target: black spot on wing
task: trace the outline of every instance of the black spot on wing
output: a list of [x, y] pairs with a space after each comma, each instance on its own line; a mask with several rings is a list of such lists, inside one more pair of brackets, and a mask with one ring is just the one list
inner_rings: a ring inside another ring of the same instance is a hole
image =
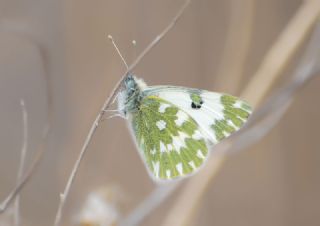
[[191, 104], [191, 108], [196, 109], [200, 109], [202, 107], [203, 101], [201, 101], [198, 103], [192, 102]]

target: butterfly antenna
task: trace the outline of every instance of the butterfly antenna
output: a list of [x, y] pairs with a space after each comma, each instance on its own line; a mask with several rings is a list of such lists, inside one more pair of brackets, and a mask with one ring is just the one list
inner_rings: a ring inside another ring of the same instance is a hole
[[108, 38], [112, 43], [117, 52], [124, 64], [127, 70], [129, 69], [128, 65], [125, 60], [116, 44], [112, 36], [110, 35], [108, 35]]
[[137, 44], [136, 40], [132, 40], [132, 44], [134, 48], [134, 58], [136, 58], [137, 54]]

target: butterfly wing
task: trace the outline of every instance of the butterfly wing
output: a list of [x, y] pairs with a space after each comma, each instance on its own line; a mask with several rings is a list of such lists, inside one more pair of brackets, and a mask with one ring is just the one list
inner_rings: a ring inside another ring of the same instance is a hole
[[252, 111], [250, 106], [244, 101], [230, 95], [202, 90], [170, 86], [154, 86], [147, 88], [144, 92], [148, 95], [154, 95], [167, 101], [181, 109], [189, 115], [199, 126], [202, 132], [210, 142], [213, 145], [217, 143], [221, 140], [229, 136], [234, 132], [240, 129], [247, 120]]
[[152, 177], [157, 180], [166, 180], [189, 175], [196, 171], [203, 163], [206, 159], [208, 155], [208, 149], [206, 141], [196, 121], [183, 110], [168, 101], [156, 96], [150, 95], [146, 95], [141, 101], [138, 110], [131, 115], [129, 119], [134, 136], [141, 155], [147, 166]]

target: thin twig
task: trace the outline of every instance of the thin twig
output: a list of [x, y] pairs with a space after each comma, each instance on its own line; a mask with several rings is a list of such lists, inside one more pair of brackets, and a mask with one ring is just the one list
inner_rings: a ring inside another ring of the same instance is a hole
[[[21, 150], [20, 161], [17, 178], [17, 184], [21, 181], [24, 168], [26, 155], [28, 142], [28, 116], [24, 100], [22, 99], [21, 98], [20, 104], [22, 109], [23, 129], [23, 139], [22, 146]], [[20, 195], [18, 194], [15, 200], [15, 204], [14, 209], [15, 209], [14, 214], [14, 224], [15, 226], [19, 226], [20, 224]]]
[[126, 72], [120, 79], [116, 84], [114, 88], [109, 96], [104, 103], [99, 113], [93, 123], [77, 159], [70, 175], [63, 193], [60, 194], [60, 201], [56, 215], [55, 219], [54, 226], [59, 226], [61, 222], [61, 219], [64, 206], [72, 185], [76, 176], [81, 162], [86, 152], [92, 138], [104, 115], [106, 110], [110, 107], [112, 101], [117, 94], [121, 87], [121, 85], [124, 80], [128, 75], [138, 64], [150, 50], [156, 46], [163, 37], [172, 29], [183, 13], [188, 5], [190, 4], [191, 0], [186, 0], [184, 4], [170, 23], [142, 52], [132, 64], [131, 64]]
[[36, 153], [32, 163], [31, 164], [31, 165], [19, 182], [10, 193], [6, 198], [0, 205], [0, 214], [4, 212], [15, 198], [20, 192], [22, 189], [28, 182], [31, 178], [31, 177], [34, 173], [36, 169], [39, 164], [44, 152], [43, 153], [44, 148], [44, 144], [49, 130], [48, 129], [45, 129], [44, 135], [41, 143], [38, 148], [37, 153]]
[[[242, 96], [254, 105], [258, 105], [262, 100], [265, 95], [276, 79], [281, 73], [286, 64], [292, 59], [293, 55], [303, 42], [307, 36], [308, 32], [317, 20], [320, 12], [320, 1], [306, 1], [304, 5], [300, 9], [296, 15], [291, 21], [281, 37], [267, 55], [260, 69], [255, 76], [252, 83], [251, 81]], [[185, 226], [190, 220], [196, 209], [202, 196], [211, 180], [217, 173], [220, 167], [215, 167], [217, 163], [221, 166], [225, 159], [223, 155], [219, 156], [214, 156], [214, 158], [210, 158], [207, 164], [202, 171], [191, 179], [180, 193], [180, 194], [172, 209], [168, 213], [168, 215], [163, 224], [165, 226], [173, 225], [178, 226]], [[281, 60], [276, 54], [276, 52], [280, 54]], [[318, 49], [316, 44], [313, 48]], [[185, 203], [187, 199], [189, 203]], [[227, 144], [230, 146], [230, 143], [224, 143]], [[269, 59], [273, 57], [274, 59]]]

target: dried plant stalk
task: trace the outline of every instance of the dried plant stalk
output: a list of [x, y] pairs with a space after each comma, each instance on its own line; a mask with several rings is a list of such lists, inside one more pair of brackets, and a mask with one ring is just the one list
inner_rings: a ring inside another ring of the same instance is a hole
[[255, 8], [255, 0], [236, 0], [230, 2], [230, 20], [227, 33], [226, 38], [224, 50], [221, 58], [221, 62], [217, 71], [217, 77], [215, 82], [215, 86], [227, 92], [237, 93], [241, 79], [243, 75], [243, 71], [247, 55], [249, 50], [252, 33], [253, 24], [254, 20]]
[[[20, 181], [19, 179], [16, 185], [9, 194], [0, 204], [0, 214], [4, 213], [8, 208], [10, 205], [20, 193], [25, 186], [30, 180], [34, 174], [35, 171], [39, 165], [41, 161], [42, 157], [44, 153], [46, 142], [48, 138], [50, 129], [51, 121], [51, 114], [49, 113], [48, 121], [45, 127], [39, 144], [35, 155], [32, 162], [29, 167], [24, 173], [23, 175], [19, 173], [19, 175]], [[50, 113], [51, 107], [51, 101], [48, 101], [48, 109]], [[48, 94], [48, 100], [51, 100], [50, 96]], [[22, 158], [24, 158], [23, 155]]]
[[[20, 161], [17, 178], [17, 185], [21, 181], [23, 173], [25, 162], [26, 155], [28, 142], [28, 116], [24, 100], [22, 99], [21, 98], [20, 104], [22, 109], [23, 129], [23, 137], [22, 146], [21, 150]], [[19, 226], [20, 224], [20, 195], [17, 195], [15, 202], [14, 221], [15, 226]]]
[[277, 77], [281, 74], [288, 64], [288, 62], [292, 59], [299, 48], [303, 43], [308, 35], [310, 30], [319, 17], [320, 6], [320, 2], [316, 0], [311, 0], [305, 1], [303, 3], [282, 33], [276, 42], [266, 55], [254, 77], [251, 80], [247, 87], [242, 93], [242, 97], [249, 101], [254, 106], [258, 104], [270, 88], [272, 84], [276, 81]]
[[[309, 33], [309, 31], [317, 20], [320, 12], [320, 1], [311, 1], [313, 0], [304, 2], [290, 22], [284, 30], [279, 38], [272, 47], [264, 59], [258, 71], [242, 94], [243, 98], [249, 101], [253, 106], [257, 106], [262, 100], [288, 63], [290, 61]], [[214, 177], [225, 161], [225, 157], [221, 156], [217, 156], [210, 158], [207, 164], [202, 171], [192, 178], [188, 182], [181, 192], [175, 203], [168, 214], [162, 225], [167, 226], [175, 225], [176, 226], [185, 226], [190, 222], [209, 183]]]
[[34, 173], [40, 162], [44, 153], [44, 148], [47, 137], [48, 137], [49, 127], [46, 127], [42, 137], [41, 143], [39, 144], [37, 152], [34, 157], [33, 161], [26, 172], [25, 173], [22, 178], [19, 182], [5, 199], [0, 205], [0, 214], [7, 210], [7, 209], [12, 202], [15, 198], [29, 181]]

